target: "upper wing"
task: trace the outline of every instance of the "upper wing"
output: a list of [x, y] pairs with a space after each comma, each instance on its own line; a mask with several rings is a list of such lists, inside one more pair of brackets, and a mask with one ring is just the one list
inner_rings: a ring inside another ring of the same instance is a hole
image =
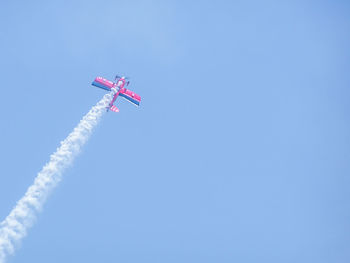
[[137, 94], [129, 90], [125, 89], [126, 90], [121, 91], [119, 95], [128, 101], [137, 106], [139, 106], [141, 99], [141, 97]]
[[97, 77], [93, 82], [92, 85], [93, 85], [100, 88], [110, 91], [113, 88], [114, 84], [113, 82], [108, 80], [101, 77]]

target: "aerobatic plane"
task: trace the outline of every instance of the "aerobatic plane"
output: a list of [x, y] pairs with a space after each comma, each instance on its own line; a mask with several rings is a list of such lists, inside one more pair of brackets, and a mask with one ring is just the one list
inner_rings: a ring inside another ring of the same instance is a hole
[[115, 78], [115, 82], [113, 82], [101, 77], [96, 77], [92, 84], [93, 85], [100, 88], [109, 91], [111, 91], [114, 87], [117, 91], [112, 100], [107, 108], [107, 111], [110, 110], [114, 112], [119, 112], [119, 109], [114, 105], [113, 105], [116, 100], [118, 96], [120, 96], [136, 106], [139, 106], [141, 99], [141, 97], [137, 94], [125, 88], [125, 85], [128, 86], [130, 82], [129, 81], [126, 77], [121, 77], [117, 75]]

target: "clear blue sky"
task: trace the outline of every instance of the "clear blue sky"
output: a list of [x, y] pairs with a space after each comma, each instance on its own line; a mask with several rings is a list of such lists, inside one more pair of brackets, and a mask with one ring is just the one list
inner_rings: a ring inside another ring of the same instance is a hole
[[4, 219], [62, 140], [68, 135], [82, 117], [103, 95], [104, 91], [90, 85], [96, 75], [112, 79], [116, 73], [132, 77], [130, 88], [142, 96], [142, 104], [138, 109], [124, 101], [118, 101], [120, 114], [106, 114], [80, 156], [66, 173], [62, 182], [51, 196], [35, 224], [10, 263], [25, 262], [231, 262], [317, 262], [350, 263], [350, 209], [349, 200], [350, 119], [349, 115], [350, 81], [350, 5], [348, 1], [219, 1], [63, 1], [0, 1], [0, 69], [1, 75], [0, 132], [0, 220]]

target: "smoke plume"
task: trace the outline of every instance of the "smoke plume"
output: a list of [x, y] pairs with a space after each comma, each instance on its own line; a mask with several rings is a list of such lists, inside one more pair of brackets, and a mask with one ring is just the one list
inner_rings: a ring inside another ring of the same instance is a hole
[[80, 151], [82, 146], [87, 142], [94, 128], [98, 123], [105, 111], [116, 91], [114, 88], [110, 93], [106, 94], [82, 119], [66, 139], [62, 141], [60, 147], [50, 156], [50, 160], [42, 169], [35, 178], [34, 182], [28, 189], [24, 196], [18, 201], [16, 205], [7, 217], [0, 223], [0, 263], [4, 263], [8, 255], [13, 254], [16, 246], [26, 235], [28, 230], [33, 224], [37, 213], [40, 212], [48, 196], [61, 180], [63, 171], [69, 166]]

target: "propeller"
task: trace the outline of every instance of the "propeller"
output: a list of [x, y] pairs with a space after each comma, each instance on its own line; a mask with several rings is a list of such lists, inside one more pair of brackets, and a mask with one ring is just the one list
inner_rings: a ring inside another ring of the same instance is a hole
[[[124, 76], [125, 80], [129, 80], [126, 82], [127, 87], [129, 85], [130, 81], [130, 77], [125, 77]], [[116, 75], [115, 80], [117, 83], [117, 79], [118, 81], [121, 77], [118, 75]]]

